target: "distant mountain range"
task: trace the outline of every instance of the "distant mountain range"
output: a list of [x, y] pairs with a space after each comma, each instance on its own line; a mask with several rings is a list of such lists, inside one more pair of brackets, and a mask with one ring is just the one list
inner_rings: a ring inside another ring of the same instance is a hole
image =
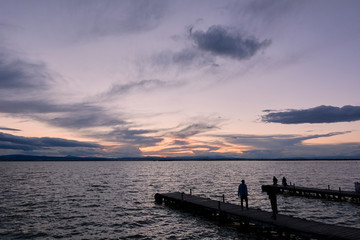
[[306, 161], [309, 160], [360, 160], [360, 156], [358, 157], [338, 156], [332, 157], [310, 158], [281, 158], [273, 159], [275, 158], [259, 159], [231, 158], [223, 156], [215, 156], [217, 157], [209, 156], [196, 156], [174, 157], [135, 157], [113, 158], [89, 157], [63, 156], [65, 157], [53, 156], [45, 156], [23, 155], [4, 155], [0, 157], [0, 161], [219, 161], [232, 160], [243, 161], [247, 160], [260, 161], [271, 161], [302, 160]]

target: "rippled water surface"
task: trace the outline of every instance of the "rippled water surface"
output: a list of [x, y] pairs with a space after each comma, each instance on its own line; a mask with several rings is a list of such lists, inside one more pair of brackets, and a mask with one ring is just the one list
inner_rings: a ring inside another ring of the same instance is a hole
[[[155, 204], [153, 194], [177, 191], [188, 193], [192, 189], [193, 194], [220, 200], [223, 193], [227, 202], [238, 203], [237, 188], [241, 180], [245, 178], [249, 191], [249, 206], [270, 211], [270, 204], [266, 194], [261, 192], [261, 185], [270, 184], [274, 175], [280, 180], [284, 175], [291, 182], [299, 186], [305, 186], [338, 189], [354, 191], [354, 182], [360, 181], [360, 161], [269, 162], [265, 161], [196, 161], [177, 162], [141, 161], [137, 162], [126, 161], [122, 162], [0, 162], [0, 239], [51, 239], [56, 238], [77, 239], [235, 239], [259, 238], [247, 233], [243, 233], [233, 227], [224, 225], [190, 213]], [[360, 228], [360, 205], [346, 202], [337, 202], [315, 199], [286, 196], [279, 195], [278, 200], [280, 213], [322, 222]]]

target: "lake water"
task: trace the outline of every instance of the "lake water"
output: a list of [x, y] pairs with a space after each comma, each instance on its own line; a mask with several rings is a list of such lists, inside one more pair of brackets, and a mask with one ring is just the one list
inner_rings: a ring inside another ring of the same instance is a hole
[[[360, 161], [312, 161], [308, 162], [296, 161], [183, 161], [144, 161], [102, 162], [0, 162], [0, 239], [128, 239], [255, 239], [260, 237], [251, 233], [244, 233], [232, 226], [222, 225], [217, 222], [183, 211], [174, 209], [154, 203], [154, 194], [178, 191], [188, 193], [192, 189], [193, 194], [220, 200], [224, 193], [226, 202], [238, 204], [237, 189], [241, 179], [245, 179], [248, 187], [249, 195], [249, 207], [259, 208], [270, 212], [270, 203], [266, 194], [261, 191], [261, 184], [271, 184], [274, 174], [280, 181], [283, 176], [296, 185], [313, 187], [338, 189], [354, 191], [354, 182], [360, 181]], [[360, 205], [346, 202], [340, 202], [279, 195], [278, 200], [280, 213], [322, 222], [360, 228]]]

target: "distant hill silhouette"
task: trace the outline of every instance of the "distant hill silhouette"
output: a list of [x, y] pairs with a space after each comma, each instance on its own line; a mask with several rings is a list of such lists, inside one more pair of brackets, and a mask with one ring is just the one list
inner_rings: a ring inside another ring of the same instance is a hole
[[0, 157], [0, 161], [216, 161], [235, 160], [239, 161], [243, 160], [264, 161], [278, 161], [295, 160], [293, 161], [300, 160], [306, 161], [315, 160], [360, 160], [360, 156], [348, 157], [350, 156], [335, 156], [311, 158], [263, 158], [259, 159], [239, 158], [231, 158], [223, 156], [195, 156], [173, 157], [133, 157], [113, 158], [91, 157], [86, 157], [66, 156], [62, 157], [58, 156], [45, 156], [23, 155], [4, 155]]

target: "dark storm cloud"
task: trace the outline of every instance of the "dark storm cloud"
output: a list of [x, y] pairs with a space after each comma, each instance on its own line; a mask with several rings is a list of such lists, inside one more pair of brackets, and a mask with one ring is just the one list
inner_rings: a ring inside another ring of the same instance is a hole
[[187, 138], [198, 134], [212, 130], [217, 128], [217, 126], [203, 123], [195, 123], [197, 124], [192, 124], [176, 132], [172, 133], [173, 135], [174, 136], [180, 138]]
[[83, 142], [58, 138], [41, 137], [43, 138], [27, 137], [17, 136], [0, 132], [0, 149], [18, 149], [26, 151], [41, 150], [39, 149], [59, 147], [64, 148], [74, 148], [78, 147], [91, 148], [100, 148], [101, 146], [95, 143]]
[[360, 120], [360, 106], [352, 106], [348, 105], [340, 108], [339, 107], [327, 106], [322, 105], [317, 107], [307, 109], [303, 109], [299, 110], [293, 109], [281, 112], [274, 112], [267, 110], [268, 113], [262, 117], [262, 122], [267, 122], [287, 124], [292, 124], [315, 123], [326, 123], [347, 122], [356, 121]]
[[11, 131], [22, 131], [18, 129], [4, 127], [0, 127], [0, 130]]
[[257, 38], [245, 36], [229, 28], [224, 27], [219, 25], [213, 25], [205, 32], [200, 30], [194, 31], [191, 27], [189, 30], [189, 34], [190, 38], [194, 41], [196, 46], [200, 49], [204, 51], [209, 52], [215, 55], [223, 56], [227, 56], [239, 60], [243, 60], [248, 59], [255, 55], [259, 51], [267, 47], [271, 44], [271, 40], [267, 40], [259, 41]]

